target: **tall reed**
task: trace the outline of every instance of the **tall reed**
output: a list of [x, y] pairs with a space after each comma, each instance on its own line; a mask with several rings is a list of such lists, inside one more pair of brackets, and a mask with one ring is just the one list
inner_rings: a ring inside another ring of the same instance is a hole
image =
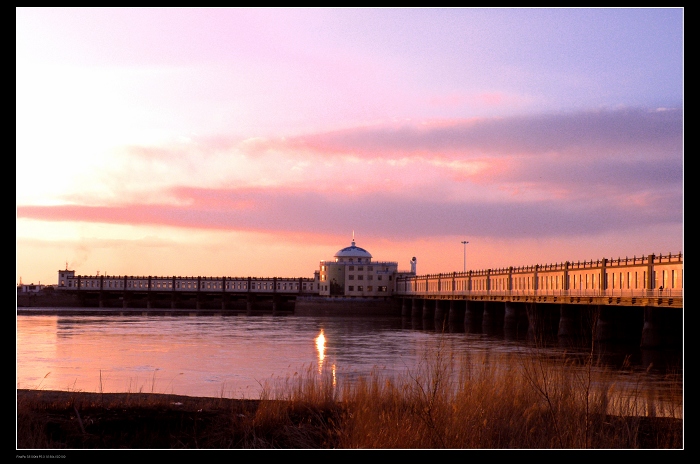
[[[588, 357], [581, 366], [563, 358], [558, 360], [544, 354], [512, 355], [514, 359], [509, 367], [478, 362], [469, 355], [458, 355], [441, 346], [425, 353], [419, 368], [399, 376], [388, 376], [377, 370], [369, 376], [349, 381], [339, 381], [310, 369], [303, 375], [295, 375], [265, 392], [264, 399], [282, 400], [277, 407], [284, 409], [288, 404], [325, 406], [338, 403], [343, 409], [342, 422], [336, 423], [337, 447], [348, 448], [636, 448], [650, 446], [647, 426], [653, 411], [639, 409], [640, 385], [615, 383], [611, 372], [593, 365], [593, 357]], [[651, 447], [676, 447], [683, 441], [677, 429], [662, 432], [663, 438], [656, 437]], [[671, 408], [664, 414], [682, 420], [682, 410]]]

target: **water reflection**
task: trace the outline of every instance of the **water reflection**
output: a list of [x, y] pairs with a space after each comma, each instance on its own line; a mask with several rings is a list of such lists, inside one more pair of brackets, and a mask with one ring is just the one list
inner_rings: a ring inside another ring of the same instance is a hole
[[318, 354], [318, 373], [321, 374], [322, 370], [323, 363], [325, 356], [325, 337], [322, 328], [315, 340], [315, 343]]
[[[257, 398], [266, 380], [287, 377], [298, 371], [332, 378], [333, 384], [378, 372], [388, 376], [415, 372], [424, 365], [429, 353], [440, 351], [453, 362], [456, 370], [481, 368], [520, 369], [533, 359], [559, 366], [563, 360], [573, 369], [584, 369], [591, 355], [591, 345], [535, 345], [519, 336], [464, 332], [464, 324], [435, 324], [431, 318], [378, 318], [374, 319], [293, 317], [151, 316], [58, 316], [33, 315], [17, 317], [17, 384], [19, 388], [120, 392], [150, 391], [198, 396]], [[641, 350], [637, 347], [596, 344], [593, 350], [595, 368], [601, 372], [609, 370], [616, 386], [633, 385], [637, 396], [647, 402], [670, 398], [673, 405], [682, 404], [682, 357], [680, 351]]]

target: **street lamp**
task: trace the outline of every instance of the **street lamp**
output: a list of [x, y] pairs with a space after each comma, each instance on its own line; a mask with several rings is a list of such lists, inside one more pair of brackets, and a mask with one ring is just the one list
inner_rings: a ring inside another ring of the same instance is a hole
[[461, 242], [464, 246], [464, 272], [466, 272], [466, 244], [470, 243], [467, 241], [463, 241]]

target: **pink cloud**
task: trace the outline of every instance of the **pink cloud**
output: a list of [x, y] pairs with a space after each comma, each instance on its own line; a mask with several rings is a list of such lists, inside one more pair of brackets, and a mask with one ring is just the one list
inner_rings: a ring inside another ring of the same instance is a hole
[[354, 195], [313, 192], [289, 189], [221, 189], [177, 188], [174, 192], [187, 206], [160, 205], [86, 206], [22, 206], [17, 208], [18, 218], [29, 218], [48, 221], [80, 221], [117, 224], [144, 225], [161, 225], [186, 228], [248, 231], [268, 233], [305, 234], [342, 234], [354, 229], [363, 229], [370, 236], [394, 239], [464, 234], [487, 236], [529, 236], [576, 235], [611, 230], [620, 230], [649, 223], [678, 223], [682, 221], [681, 192], [657, 192], [646, 197], [646, 207], [641, 209], [610, 201], [609, 197], [593, 198], [589, 201], [574, 203], [553, 198], [536, 201], [516, 201], [446, 200], [442, 198], [408, 196], [400, 194], [358, 192]]
[[601, 157], [635, 154], [658, 156], [680, 154], [682, 147], [682, 111], [657, 112], [640, 109], [617, 110], [485, 119], [487, 118], [430, 122], [426, 124], [391, 124], [368, 126], [276, 139], [260, 139], [240, 147], [253, 153], [268, 150], [276, 150], [299, 155], [379, 157], [386, 158], [405, 156], [440, 156], [452, 158], [479, 156], [507, 156], [517, 154], [541, 155], [555, 152], [563, 155]]

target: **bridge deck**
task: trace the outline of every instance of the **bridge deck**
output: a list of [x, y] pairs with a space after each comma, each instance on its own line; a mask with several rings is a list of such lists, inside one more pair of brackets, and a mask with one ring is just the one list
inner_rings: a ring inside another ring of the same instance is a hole
[[452, 292], [423, 292], [399, 293], [394, 296], [401, 298], [412, 298], [442, 300], [456, 300], [479, 301], [534, 303], [567, 304], [603, 305], [624, 306], [643, 306], [683, 308], [683, 297], [682, 292], [674, 292], [668, 291], [660, 292], [643, 292], [627, 294], [602, 294], [570, 293], [562, 292], [558, 294], [527, 294], [520, 292], [492, 292], [486, 293], [474, 292], [470, 293]]

